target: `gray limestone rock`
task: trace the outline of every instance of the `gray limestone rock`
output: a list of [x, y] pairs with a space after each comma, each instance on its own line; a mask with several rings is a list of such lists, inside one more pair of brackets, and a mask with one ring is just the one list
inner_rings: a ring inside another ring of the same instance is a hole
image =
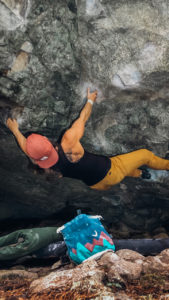
[[[61, 0], [57, 1], [33, 0], [16, 1], [0, 0], [0, 92], [3, 96], [0, 100], [0, 110], [4, 107], [12, 107], [18, 120], [21, 131], [25, 134], [33, 131], [46, 135], [52, 140], [57, 140], [62, 133], [78, 115], [85, 102], [86, 88], [98, 89], [98, 98], [87, 126], [82, 142], [84, 146], [88, 151], [109, 156], [124, 153], [142, 148], [147, 148], [163, 158], [168, 148], [169, 116], [169, 5], [167, 0], [114, 1], [108, 0]], [[169, 206], [168, 191], [169, 177], [167, 171], [164, 176], [153, 175], [153, 180], [127, 179], [107, 192], [99, 192], [91, 190], [81, 182], [69, 179], [54, 179], [50, 181], [43, 175], [34, 174], [29, 168], [27, 159], [18, 148], [13, 137], [5, 126], [0, 124], [0, 195], [1, 207], [0, 220], [15, 218], [35, 216], [42, 217], [63, 211], [70, 216], [70, 207], [75, 212], [79, 207], [84, 212], [102, 214], [107, 222], [117, 229], [119, 223], [123, 223], [131, 229], [130, 234], [143, 231], [151, 231], [160, 226], [168, 227], [168, 222], [167, 210]]]

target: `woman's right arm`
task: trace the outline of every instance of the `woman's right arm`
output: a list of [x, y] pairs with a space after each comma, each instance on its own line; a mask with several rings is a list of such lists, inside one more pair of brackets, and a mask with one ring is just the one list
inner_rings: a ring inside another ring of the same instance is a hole
[[6, 123], [8, 127], [15, 137], [22, 151], [28, 156], [26, 149], [26, 139], [22, 134], [19, 129], [17, 121], [14, 119], [8, 118]]

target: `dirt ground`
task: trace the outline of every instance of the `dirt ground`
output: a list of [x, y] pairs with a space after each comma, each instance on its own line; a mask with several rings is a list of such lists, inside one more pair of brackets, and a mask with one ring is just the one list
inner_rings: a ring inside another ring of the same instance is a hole
[[[30, 287], [31, 281], [29, 280], [17, 277], [11, 277], [0, 281], [0, 300], [23, 300], [27, 299], [34, 300], [44, 300], [48, 299], [50, 300], [54, 299], [59, 300], [77, 300], [94, 299], [101, 294], [100, 290], [92, 293], [88, 290], [84, 291], [75, 289], [77, 290], [72, 291], [68, 290], [60, 290], [54, 289], [46, 290], [40, 293], [35, 294], [31, 292]], [[107, 286], [112, 295], [120, 292], [124, 293], [130, 297], [135, 300], [154, 300], [158, 299], [169, 300], [169, 275], [160, 275], [151, 274], [147, 275], [144, 275], [138, 280], [129, 283], [125, 286], [121, 286], [120, 284], [116, 283], [109, 283]]]

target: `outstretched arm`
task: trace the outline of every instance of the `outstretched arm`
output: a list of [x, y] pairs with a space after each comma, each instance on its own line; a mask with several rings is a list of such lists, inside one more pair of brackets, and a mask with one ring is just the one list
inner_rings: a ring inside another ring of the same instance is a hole
[[26, 149], [26, 139], [22, 134], [19, 129], [17, 121], [14, 119], [8, 118], [6, 123], [8, 127], [15, 137], [20, 147], [25, 154], [28, 155]]
[[[96, 100], [97, 95], [97, 91], [96, 91], [92, 93], [90, 93], [90, 89], [88, 87], [87, 95], [87, 99], [88, 99], [86, 104], [82, 110], [80, 114], [80, 115], [79, 119], [83, 121], [84, 123], [85, 124], [89, 118], [91, 114], [92, 110], [92, 106], [93, 104]], [[79, 120], [76, 120], [73, 124], [72, 126], [76, 125], [74, 124]]]
[[92, 110], [93, 103], [96, 101], [97, 95], [97, 91], [90, 93], [90, 89], [88, 87], [87, 96], [87, 102], [83, 108], [78, 119], [75, 121], [73, 123], [70, 129], [67, 130], [64, 135], [62, 139], [62, 142], [65, 143], [69, 143], [69, 145], [70, 147], [75, 145], [78, 141], [79, 142], [82, 137], [84, 133], [85, 127], [85, 125], [91, 114]]

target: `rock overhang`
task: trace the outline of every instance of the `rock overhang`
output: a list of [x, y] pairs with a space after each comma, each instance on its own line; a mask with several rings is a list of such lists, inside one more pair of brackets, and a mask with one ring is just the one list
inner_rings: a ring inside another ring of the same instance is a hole
[[[7, 15], [1, 21], [0, 59], [1, 63], [0, 92], [11, 101], [0, 102], [0, 107], [6, 105], [11, 107], [19, 117], [20, 127], [23, 133], [30, 131], [35, 131], [45, 135], [52, 139], [57, 139], [63, 130], [68, 127], [78, 115], [85, 102], [85, 91], [88, 86], [99, 90], [98, 100], [93, 109], [93, 113], [87, 125], [85, 134], [82, 141], [87, 150], [100, 154], [111, 155], [123, 153], [142, 148], [146, 148], [163, 157], [168, 149], [169, 79], [168, 53], [169, 45], [168, 18], [169, 10], [166, 1], [159, 2], [155, 1], [153, 6], [147, 1], [121, 1], [117, 3], [110, 1], [60, 1], [46, 5], [45, 1], [33, 1], [24, 1], [21, 6], [20, 1], [14, 1], [13, 7], [10, 1], [0, 1], [0, 5]], [[47, 181], [44, 176], [39, 177], [29, 171], [27, 160], [17, 147], [14, 139], [6, 128], [1, 126], [0, 162], [1, 186], [1, 199], [2, 207], [6, 207], [6, 198], [11, 204], [14, 198], [21, 208], [18, 213], [13, 214], [14, 218], [18, 217], [22, 210], [23, 201], [29, 207], [35, 204], [47, 215], [73, 205], [76, 212], [77, 207], [89, 212], [102, 213], [109, 224], [124, 220], [132, 228], [143, 226], [144, 230], [154, 228], [159, 216], [163, 225], [168, 226], [168, 219], [166, 211], [168, 204], [168, 179], [167, 174], [154, 175], [153, 182], [144, 182], [139, 179], [126, 179], [122, 184], [115, 187], [109, 192], [97, 192], [85, 187], [83, 183], [68, 179], [52, 182]], [[147, 219], [154, 211], [156, 215], [148, 223]], [[34, 210], [28, 210], [30, 216]], [[145, 205], [149, 215], [144, 210]]]

